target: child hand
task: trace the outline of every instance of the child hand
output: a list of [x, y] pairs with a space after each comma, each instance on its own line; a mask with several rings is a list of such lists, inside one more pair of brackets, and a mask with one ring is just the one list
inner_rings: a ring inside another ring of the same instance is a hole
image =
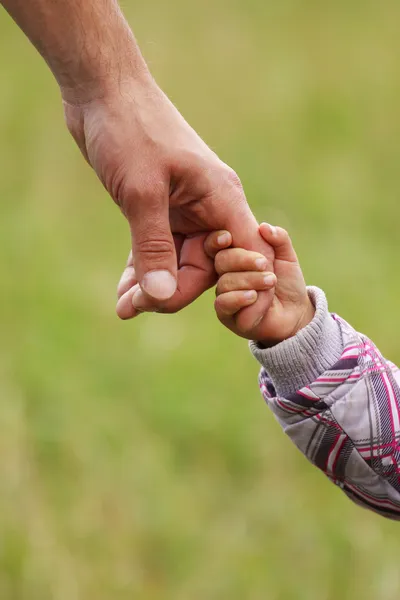
[[[262, 237], [275, 251], [274, 274], [265, 272], [265, 257], [257, 253], [238, 248], [219, 250], [220, 246], [217, 241], [224, 232], [213, 232], [206, 240], [205, 247], [208, 254], [215, 257], [215, 268], [219, 278], [216, 290], [215, 310], [220, 321], [233, 332], [242, 337], [258, 341], [264, 346], [269, 347], [293, 336], [313, 319], [315, 311], [314, 307], [308, 295], [304, 278], [289, 236], [284, 229], [263, 223], [259, 230]], [[270, 308], [266, 313], [257, 315], [252, 311], [245, 309], [255, 304], [259, 291], [275, 288], [275, 294]]]

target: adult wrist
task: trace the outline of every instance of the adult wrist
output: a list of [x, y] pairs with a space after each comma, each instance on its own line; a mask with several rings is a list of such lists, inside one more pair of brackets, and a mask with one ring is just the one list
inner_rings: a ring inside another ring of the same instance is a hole
[[69, 64], [67, 69], [64, 65], [52, 69], [59, 84], [63, 102], [75, 106], [84, 105], [94, 101], [118, 95], [124, 89], [134, 90], [136, 88], [143, 90], [156, 86], [154, 81], [129, 27], [123, 27], [121, 31], [116, 30], [111, 36], [118, 41], [101, 44], [94, 48], [89, 47], [76, 64]]
[[149, 72], [138, 73], [122, 76], [117, 70], [106, 74], [95, 74], [91, 77], [85, 77], [60, 83], [60, 90], [63, 102], [72, 106], [83, 106], [91, 103], [120, 95], [123, 89], [143, 89], [150, 88], [156, 85]]

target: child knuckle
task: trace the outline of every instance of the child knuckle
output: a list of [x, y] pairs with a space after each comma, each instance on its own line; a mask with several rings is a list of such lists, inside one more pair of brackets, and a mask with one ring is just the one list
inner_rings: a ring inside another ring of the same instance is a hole
[[225, 273], [226, 267], [226, 256], [223, 250], [222, 252], [218, 253], [215, 260], [215, 269], [219, 275]]

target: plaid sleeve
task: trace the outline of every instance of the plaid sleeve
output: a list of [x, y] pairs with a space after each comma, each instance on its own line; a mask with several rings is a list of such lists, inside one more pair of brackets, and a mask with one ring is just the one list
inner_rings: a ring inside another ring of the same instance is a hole
[[400, 520], [400, 371], [395, 365], [385, 359], [369, 339], [356, 331], [341, 318], [327, 313], [341, 335], [342, 343], [341, 354], [333, 364], [318, 375], [312, 382], [293, 391], [288, 390], [283, 394], [277, 390], [277, 384], [268, 372], [266, 363], [260, 374], [260, 385], [263, 397], [288, 436], [309, 460], [326, 474], [328, 478], [342, 489], [351, 500], [388, 518]]

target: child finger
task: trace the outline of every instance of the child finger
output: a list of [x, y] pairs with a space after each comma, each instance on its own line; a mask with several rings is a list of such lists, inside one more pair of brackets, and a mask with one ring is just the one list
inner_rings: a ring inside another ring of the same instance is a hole
[[215, 261], [215, 268], [218, 274], [221, 275], [231, 272], [252, 271], [265, 271], [268, 265], [267, 259], [260, 253], [245, 250], [241, 248], [230, 248], [219, 252], [216, 256]]
[[267, 272], [253, 272], [239, 272], [227, 273], [221, 276], [216, 287], [216, 295], [218, 296], [225, 293], [238, 290], [254, 290], [259, 291], [269, 289], [276, 285], [277, 278], [273, 273]]
[[218, 318], [222, 321], [236, 314], [240, 310], [253, 304], [256, 302], [258, 295], [255, 290], [249, 290], [245, 291], [233, 291], [222, 294], [215, 299], [215, 308]]
[[227, 231], [222, 230], [220, 231], [215, 231], [209, 234], [205, 240], [204, 245], [204, 249], [206, 253], [209, 257], [214, 259], [217, 253], [223, 249], [228, 248], [232, 243], [232, 238], [231, 234]]
[[286, 230], [280, 227], [276, 227], [266, 223], [262, 223], [259, 228], [260, 233], [264, 240], [273, 247], [275, 254], [275, 259], [290, 262], [298, 262], [297, 256], [295, 252], [289, 235]]

